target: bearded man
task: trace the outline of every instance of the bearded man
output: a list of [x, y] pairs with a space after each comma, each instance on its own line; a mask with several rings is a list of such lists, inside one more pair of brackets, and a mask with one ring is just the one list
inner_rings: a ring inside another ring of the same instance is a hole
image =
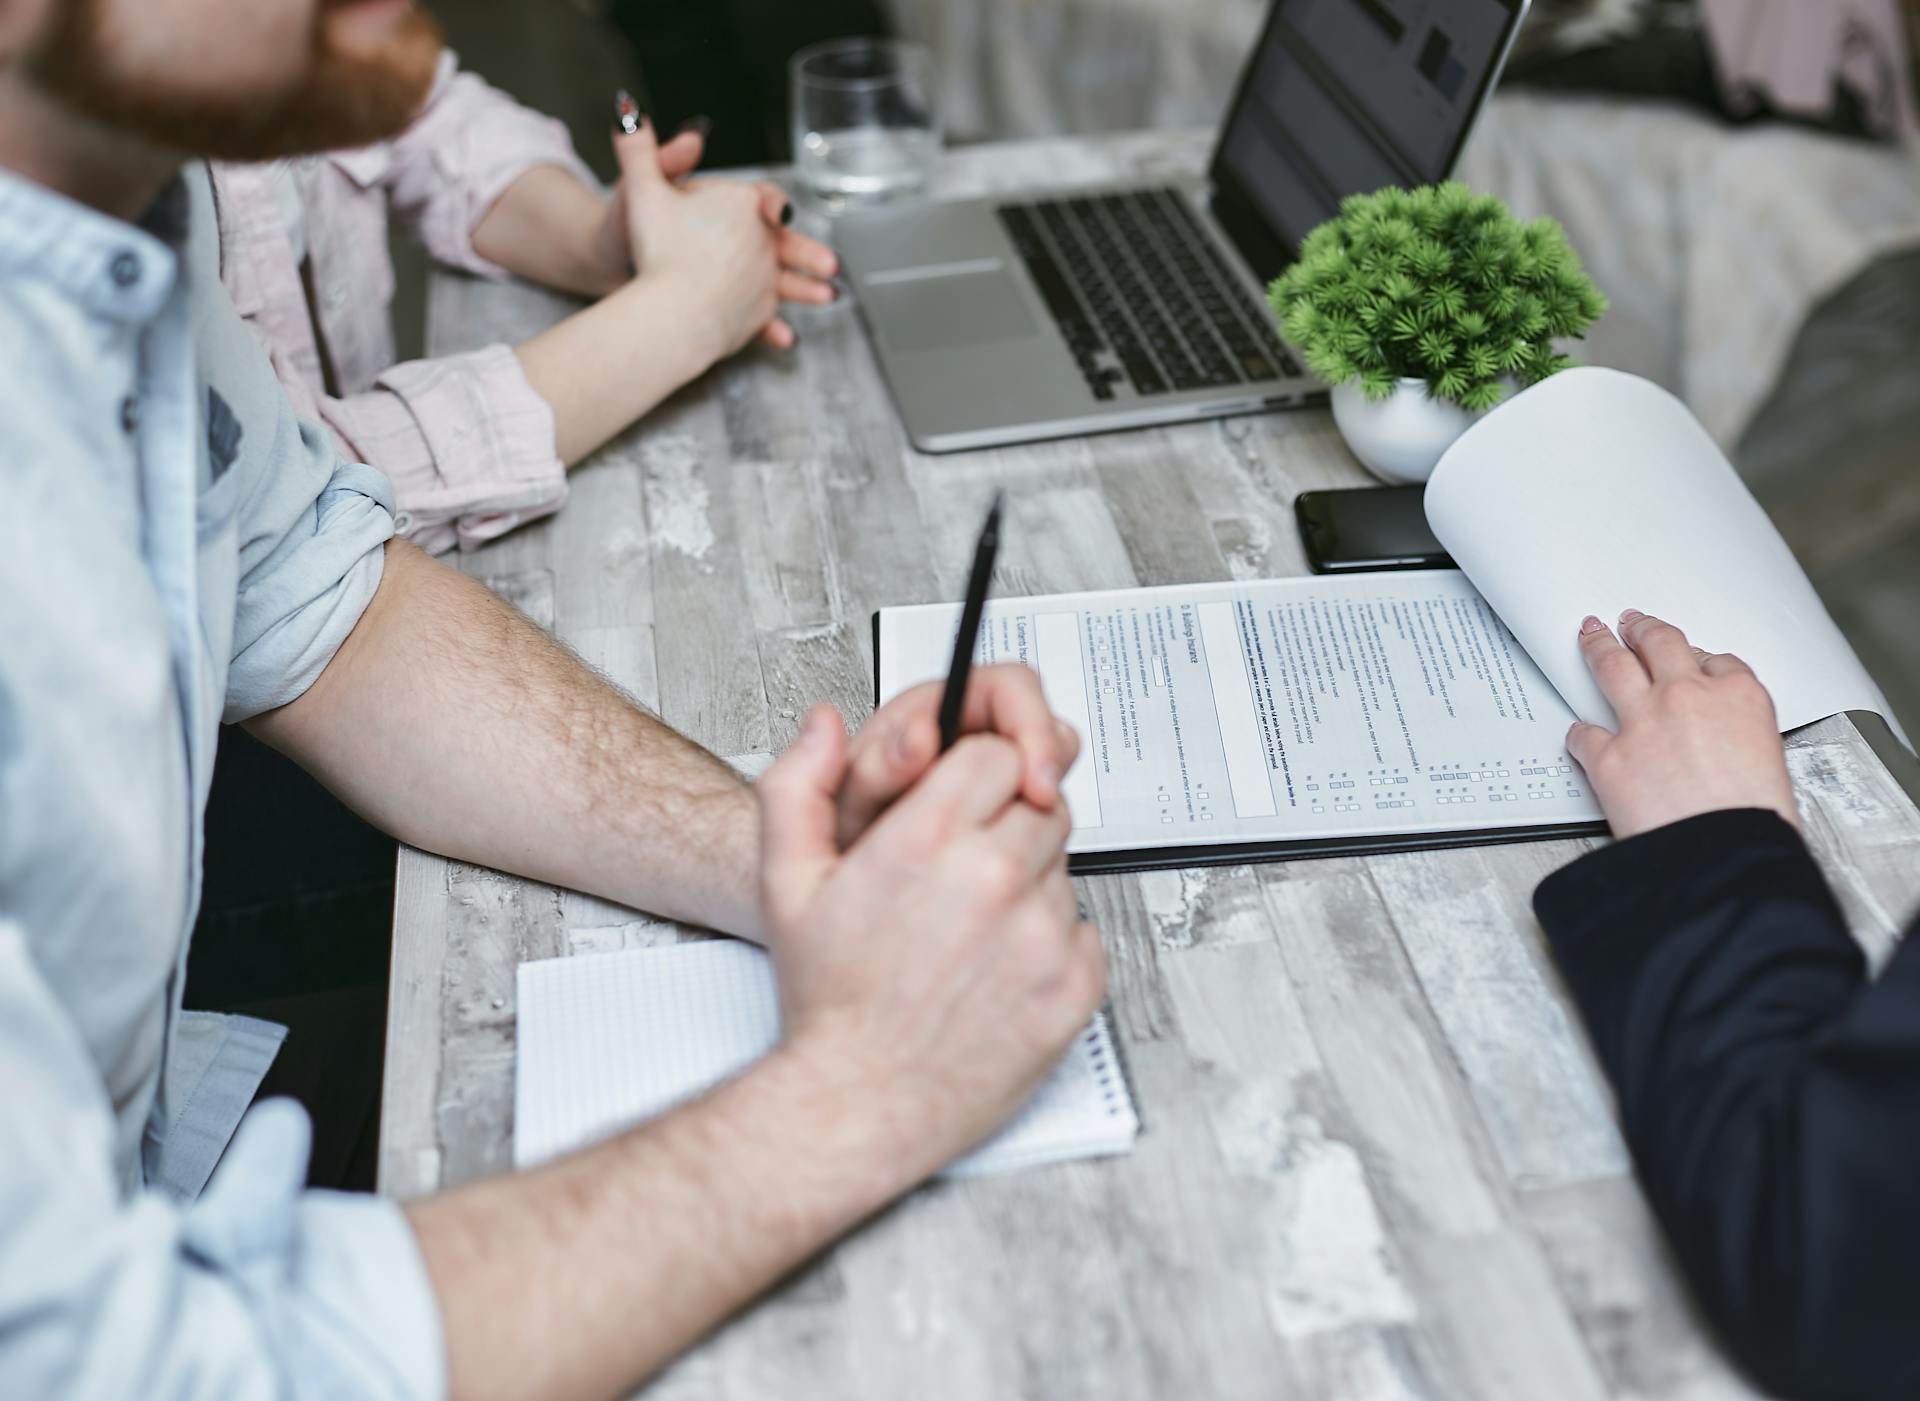
[[[439, 48], [430, 22], [398, 0], [0, 0], [0, 947], [0, 1396], [605, 1396], [628, 1388], [813, 1251], [986, 1136], [1025, 1099], [1101, 999], [1105, 959], [1066, 879], [1060, 778], [1075, 746], [1023, 668], [976, 670], [960, 744], [938, 757], [935, 690], [922, 687], [885, 707], [852, 741], [823, 707], [757, 788], [623, 698], [481, 587], [393, 538], [391, 487], [372, 466], [340, 461], [325, 430], [299, 420], [220, 286], [205, 156], [253, 160], [379, 140], [404, 124], [425, 93]], [[700, 1100], [569, 1159], [413, 1203], [304, 1190], [308, 1120], [287, 1100], [247, 1109], [273, 1043], [259, 1025], [182, 1014], [179, 985], [199, 888], [202, 816], [220, 722], [245, 724], [378, 825], [419, 846], [765, 942], [780, 980], [784, 1039], [768, 1059]]]

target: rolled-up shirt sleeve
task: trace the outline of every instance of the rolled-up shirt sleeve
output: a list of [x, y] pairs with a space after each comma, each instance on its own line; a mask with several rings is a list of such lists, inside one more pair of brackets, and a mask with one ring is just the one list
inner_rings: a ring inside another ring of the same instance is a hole
[[380, 1198], [302, 1191], [310, 1133], [304, 1112], [289, 1101], [269, 1101], [252, 1110], [200, 1200], [183, 1208], [151, 1190], [122, 1195], [112, 1172], [113, 1119], [100, 1082], [76, 1028], [40, 976], [18, 924], [0, 921], [0, 1144], [0, 1395], [51, 1399], [164, 1395], [405, 1398], [441, 1396], [446, 1385], [439, 1311], [417, 1244], [399, 1206]]
[[557, 455], [551, 406], [530, 385], [512, 348], [498, 344], [467, 353], [398, 364], [382, 372], [367, 393], [318, 399], [309, 410], [329, 427], [347, 456], [378, 464], [394, 481], [399, 531], [430, 552], [470, 548], [559, 509], [568, 497], [567, 469]]
[[505, 190], [527, 170], [545, 164], [568, 169], [590, 187], [598, 188], [598, 181], [575, 153], [564, 124], [520, 105], [473, 74], [459, 71], [451, 51], [443, 53], [435, 84], [418, 116], [391, 144], [392, 162], [386, 175], [394, 209], [438, 261], [482, 276], [505, 277], [505, 271], [473, 251], [471, 232]]
[[[401, 532], [430, 553], [476, 546], [561, 508], [568, 495], [565, 464], [558, 458], [552, 409], [532, 387], [511, 347], [496, 343], [472, 352], [398, 364], [381, 372], [367, 392], [320, 400], [317, 413], [354, 458], [378, 464], [395, 482]], [[473, 250], [471, 233], [507, 188], [528, 170], [543, 165], [560, 166], [594, 189], [599, 183], [575, 152], [563, 123], [525, 107], [459, 66], [452, 52], [443, 53], [434, 87], [415, 120], [389, 144], [382, 176], [395, 214], [440, 263], [481, 276], [501, 279], [509, 274]]]
[[237, 597], [223, 720], [234, 723], [296, 700], [326, 668], [378, 589], [384, 558], [382, 546], [394, 534], [392, 486], [373, 467], [339, 460], [324, 430], [310, 422], [295, 420], [287, 413], [281, 431], [297, 435], [298, 447], [262, 458], [268, 465], [251, 484], [240, 525]]

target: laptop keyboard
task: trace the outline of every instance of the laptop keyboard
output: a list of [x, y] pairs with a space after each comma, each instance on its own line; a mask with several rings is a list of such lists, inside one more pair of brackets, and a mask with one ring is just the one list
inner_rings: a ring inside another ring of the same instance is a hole
[[1053, 199], [998, 207], [995, 212], [1027, 268], [1096, 398], [1110, 401], [1121, 383], [1143, 396], [1269, 380], [1302, 373], [1273, 330], [1268, 309], [1248, 297], [1190, 207], [1175, 189], [1166, 188]]

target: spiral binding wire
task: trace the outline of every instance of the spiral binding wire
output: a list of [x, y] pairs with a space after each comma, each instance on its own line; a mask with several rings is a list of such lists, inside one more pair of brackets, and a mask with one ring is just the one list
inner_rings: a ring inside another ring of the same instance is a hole
[[1111, 1118], [1137, 1117], [1127, 1079], [1111, 1034], [1106, 1013], [1104, 1009], [1096, 1014], [1084, 1035], [1106, 1113]]

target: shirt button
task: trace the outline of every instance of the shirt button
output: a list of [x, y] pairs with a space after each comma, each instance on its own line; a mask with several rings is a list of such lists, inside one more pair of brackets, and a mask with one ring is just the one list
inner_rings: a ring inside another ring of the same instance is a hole
[[115, 284], [123, 288], [131, 287], [138, 281], [141, 275], [140, 262], [136, 255], [130, 251], [123, 250], [115, 255], [111, 261], [109, 271], [111, 278]]
[[411, 530], [414, 523], [410, 513], [403, 510], [396, 513], [393, 519], [394, 528], [397, 534], [404, 535]]
[[122, 400], [120, 407], [120, 419], [123, 431], [130, 435], [137, 430], [140, 417], [139, 401], [135, 396], [129, 395]]

